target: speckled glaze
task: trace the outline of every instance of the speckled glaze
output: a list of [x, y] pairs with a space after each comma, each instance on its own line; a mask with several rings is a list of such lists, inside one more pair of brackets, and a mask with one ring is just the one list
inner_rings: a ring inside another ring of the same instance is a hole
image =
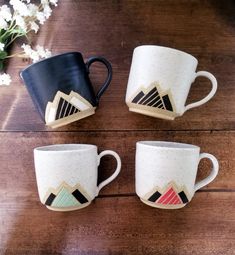
[[[170, 209], [180, 208], [190, 201], [194, 195], [195, 191], [210, 183], [216, 176], [219, 168], [217, 159], [213, 155], [206, 153], [200, 153], [200, 148], [197, 146], [179, 143], [155, 141], [142, 141], [137, 142], [136, 159], [136, 192], [143, 202], [151, 206], [156, 207]], [[210, 159], [213, 165], [210, 175], [203, 180], [200, 181], [195, 184], [196, 177], [199, 163], [202, 158], [206, 158]], [[160, 195], [164, 195], [171, 187], [175, 192], [175, 204], [170, 202], [169, 198], [165, 204], [163, 199], [161, 200]], [[187, 198], [185, 202], [182, 202], [180, 197], [177, 194], [184, 191], [184, 194]], [[156, 199], [149, 201], [148, 198], [155, 194]]]
[[[176, 117], [181, 115], [189, 109], [196, 107], [205, 103], [213, 97], [217, 89], [217, 82], [215, 78], [211, 73], [204, 71], [196, 72], [198, 61], [196, 58], [189, 54], [178, 50], [160, 46], [148, 45], [144, 45], [136, 48], [134, 50], [126, 94], [126, 102], [130, 110], [136, 112], [150, 116], [173, 120]], [[133, 97], [140, 91], [146, 92], [154, 83], [157, 84], [157, 89], [160, 95], [168, 94], [169, 95], [173, 110], [172, 111], [162, 111], [161, 109], [154, 107], [144, 106], [138, 103], [132, 104]], [[191, 85], [197, 76], [203, 76], [209, 79], [212, 84], [212, 90], [206, 97], [199, 101], [185, 106], [188, 95]]]
[[[96, 146], [87, 144], [62, 144], [58, 145], [52, 145], [43, 147], [35, 148], [34, 153], [35, 169], [39, 195], [40, 199], [43, 204], [47, 205], [46, 200], [50, 193], [58, 194], [61, 188], [73, 192], [76, 188], [85, 195], [86, 199], [87, 205], [98, 195], [100, 189], [116, 178], [120, 171], [121, 167], [121, 160], [117, 153], [108, 150], [102, 152], [98, 155]], [[115, 157], [117, 161], [117, 167], [114, 173], [107, 179], [97, 186], [98, 167], [100, 163], [100, 159], [105, 155], [111, 155]], [[60, 211], [65, 211], [83, 208], [84, 204], [78, 204], [78, 202], [76, 207], [66, 206], [60, 207], [46, 206], [50, 209]]]

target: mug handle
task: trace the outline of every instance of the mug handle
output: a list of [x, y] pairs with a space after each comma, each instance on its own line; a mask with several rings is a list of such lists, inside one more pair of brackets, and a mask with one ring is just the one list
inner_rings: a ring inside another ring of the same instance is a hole
[[98, 155], [98, 166], [100, 163], [100, 161], [103, 156], [107, 155], [111, 155], [115, 158], [117, 162], [117, 166], [115, 172], [108, 178], [100, 183], [97, 188], [96, 196], [98, 196], [98, 194], [102, 188], [108, 184], [116, 178], [120, 172], [121, 168], [121, 160], [118, 154], [115, 152], [111, 150], [106, 150], [102, 152]]
[[106, 79], [103, 85], [99, 90], [97, 93], [96, 98], [96, 102], [98, 106], [100, 98], [105, 91], [108, 87], [110, 84], [112, 77], [112, 67], [110, 63], [104, 58], [100, 56], [96, 56], [89, 58], [86, 63], [87, 71], [89, 75], [89, 69], [92, 63], [96, 62], [100, 62], [104, 64], [106, 67], [108, 71], [108, 74]]
[[212, 169], [210, 175], [208, 176], [204, 179], [196, 183], [194, 189], [195, 192], [201, 188], [205, 186], [214, 180], [218, 173], [219, 167], [218, 161], [215, 156], [211, 155], [213, 154], [205, 153], [201, 153], [199, 157], [199, 161], [204, 158], [208, 158], [212, 163]]
[[199, 101], [192, 103], [186, 106], [185, 105], [184, 112], [186, 112], [188, 110], [206, 103], [207, 102], [214, 96], [217, 90], [217, 81], [215, 77], [210, 73], [206, 71], [200, 71], [196, 73], [195, 74], [194, 81], [197, 77], [202, 76], [207, 78], [211, 81], [212, 85], [212, 88], [209, 94], [205, 97]]

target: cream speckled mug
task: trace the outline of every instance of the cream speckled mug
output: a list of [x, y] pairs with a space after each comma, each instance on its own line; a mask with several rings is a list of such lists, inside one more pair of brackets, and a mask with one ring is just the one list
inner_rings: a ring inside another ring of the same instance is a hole
[[[98, 156], [97, 151], [97, 146], [86, 144], [58, 144], [35, 148], [34, 151], [34, 156], [36, 176], [40, 201], [49, 209], [57, 211], [69, 211], [79, 209], [88, 206], [95, 197], [98, 196], [99, 191], [117, 177], [121, 169], [121, 161], [119, 156], [116, 152], [109, 150], [101, 152]], [[97, 186], [98, 171], [98, 167], [100, 163], [100, 159], [106, 155], [111, 155], [117, 160], [117, 166], [115, 172], [108, 178]]]
[[[219, 168], [218, 161], [213, 155], [206, 153], [200, 153], [200, 148], [197, 146], [188, 144], [171, 142], [151, 141], [142, 141], [137, 142], [136, 157], [136, 192], [142, 202], [153, 207], [168, 209], [175, 209], [183, 207], [191, 200], [197, 190], [210, 183], [217, 176]], [[195, 184], [200, 159], [207, 158], [211, 161], [213, 166], [211, 172], [208, 177], [196, 183]]]
[[[170, 48], [160, 46], [148, 45], [136, 47], [133, 54], [126, 95], [126, 102], [130, 111], [154, 117], [171, 120], [175, 119], [175, 117], [183, 115], [185, 111], [203, 104], [210, 100], [216, 92], [217, 88], [217, 82], [215, 77], [211, 73], [204, 71], [195, 72], [199, 61], [195, 57], [185, 52]], [[185, 105], [191, 85], [198, 76], [203, 76], [209, 79], [212, 84], [212, 88], [209, 94], [204, 98], [197, 102], [192, 103], [186, 106]]]

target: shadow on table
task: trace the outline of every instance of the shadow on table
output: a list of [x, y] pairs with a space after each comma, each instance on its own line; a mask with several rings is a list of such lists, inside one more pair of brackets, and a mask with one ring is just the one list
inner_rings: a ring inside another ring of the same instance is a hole
[[234, 16], [235, 10], [235, 0], [231, 0], [227, 1], [211, 1], [211, 5], [213, 6], [215, 10], [218, 15], [219, 16], [228, 24], [226, 25], [232, 26], [234, 29], [235, 24], [235, 20]]

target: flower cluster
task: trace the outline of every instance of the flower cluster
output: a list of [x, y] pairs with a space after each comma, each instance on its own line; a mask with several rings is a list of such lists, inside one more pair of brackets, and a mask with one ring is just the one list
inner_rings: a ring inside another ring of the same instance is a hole
[[7, 86], [10, 85], [11, 81], [11, 78], [9, 74], [4, 73], [0, 75], [0, 86], [5, 85]]
[[35, 50], [32, 49], [30, 45], [23, 44], [21, 47], [23, 48], [25, 55], [25, 56], [31, 58], [34, 63], [40, 60], [40, 59], [47, 58], [51, 56], [51, 51], [48, 51], [50, 50], [44, 48], [43, 46], [37, 45], [35, 48]]
[[[13, 56], [22, 56], [22, 53], [12, 55], [8, 55], [7, 49], [18, 37], [27, 36], [28, 33], [32, 31], [35, 33], [37, 33], [41, 25], [51, 16], [52, 12], [52, 7], [57, 6], [58, 0], [37, 0], [40, 2], [37, 4], [31, 3], [31, 0], [10, 0], [8, 5], [4, 5], [0, 6], [0, 70], [3, 70], [4, 65], [4, 60]], [[40, 46], [37, 46], [35, 51], [32, 49], [30, 45], [25, 45], [21, 45], [24, 50], [24, 53], [29, 57], [35, 62], [42, 58], [45, 58], [51, 55], [51, 51], [47, 50]], [[1, 75], [0, 77], [0, 85], [4, 84], [5, 78], [1, 79]], [[2, 76], [5, 77], [5, 74]]]
[[39, 24], [44, 24], [45, 21], [50, 17], [52, 12], [51, 5], [57, 6], [58, 0], [41, 0], [41, 3], [38, 5], [31, 3], [30, 0], [10, 0], [10, 6], [4, 5], [0, 7], [0, 25], [1, 35], [0, 40], [6, 32], [13, 34], [22, 34], [26, 35], [30, 31], [34, 31], [36, 34], [39, 28]]

